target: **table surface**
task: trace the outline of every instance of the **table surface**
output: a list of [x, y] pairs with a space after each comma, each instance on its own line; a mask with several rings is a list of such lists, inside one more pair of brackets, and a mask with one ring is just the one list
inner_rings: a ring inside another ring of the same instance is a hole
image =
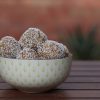
[[74, 61], [72, 65], [71, 71], [69, 76], [66, 81], [59, 86], [55, 89], [51, 91], [45, 93], [37, 94], [29, 94], [21, 92], [13, 88], [13, 87], [1, 80], [0, 81], [0, 100], [34, 100], [32, 99], [37, 100], [100, 100], [100, 62], [94, 61], [83, 62], [81, 61]]

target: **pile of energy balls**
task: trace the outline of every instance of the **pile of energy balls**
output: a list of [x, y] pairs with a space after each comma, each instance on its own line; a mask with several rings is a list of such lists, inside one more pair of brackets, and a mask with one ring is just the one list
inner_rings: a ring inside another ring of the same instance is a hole
[[49, 40], [48, 39], [46, 35], [46, 34], [43, 33], [40, 29], [36, 28], [28, 28], [22, 35], [19, 40], [18, 42], [14, 37], [8, 36], [4, 36], [6, 37], [1, 38], [0, 43], [0, 55], [1, 57], [10, 58], [22, 59], [31, 60], [37, 60], [54, 59], [60, 59], [68, 56], [69, 52], [66, 46], [62, 44], [55, 41]]

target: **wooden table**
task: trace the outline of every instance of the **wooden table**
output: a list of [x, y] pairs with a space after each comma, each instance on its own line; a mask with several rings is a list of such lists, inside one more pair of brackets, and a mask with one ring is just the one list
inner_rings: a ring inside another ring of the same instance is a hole
[[55, 89], [46, 93], [36, 94], [31, 94], [23, 93], [15, 89], [11, 86], [4, 82], [5, 81], [0, 80], [0, 100], [100, 100], [100, 62], [84, 62], [78, 61], [80, 62], [76, 61], [78, 62], [73, 62], [71, 71], [70, 75], [67, 80], [58, 87]]

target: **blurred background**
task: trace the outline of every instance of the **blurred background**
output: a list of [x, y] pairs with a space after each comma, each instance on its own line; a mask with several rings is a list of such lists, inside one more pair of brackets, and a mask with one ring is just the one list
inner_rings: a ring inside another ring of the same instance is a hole
[[100, 0], [0, 0], [0, 38], [4, 37], [2, 36], [10, 35], [16, 37], [17, 41], [21, 35], [27, 28], [32, 27], [37, 27], [44, 31], [48, 36], [49, 39], [56, 40], [63, 43], [68, 46], [68, 47], [72, 53], [75, 60], [100, 60]]

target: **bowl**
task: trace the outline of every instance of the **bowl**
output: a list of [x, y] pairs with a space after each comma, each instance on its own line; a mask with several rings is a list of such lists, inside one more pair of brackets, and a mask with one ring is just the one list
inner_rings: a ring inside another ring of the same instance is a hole
[[15, 87], [15, 88], [20, 90], [24, 92], [31, 93], [38, 93], [47, 91], [53, 89], [60, 84], [65, 80], [69, 73], [70, 68], [72, 60], [72, 57], [70, 53], [69, 57], [64, 58], [60, 59], [44, 60], [27, 60], [13, 59], [0, 57], [0, 74], [2, 79], [6, 82]]

